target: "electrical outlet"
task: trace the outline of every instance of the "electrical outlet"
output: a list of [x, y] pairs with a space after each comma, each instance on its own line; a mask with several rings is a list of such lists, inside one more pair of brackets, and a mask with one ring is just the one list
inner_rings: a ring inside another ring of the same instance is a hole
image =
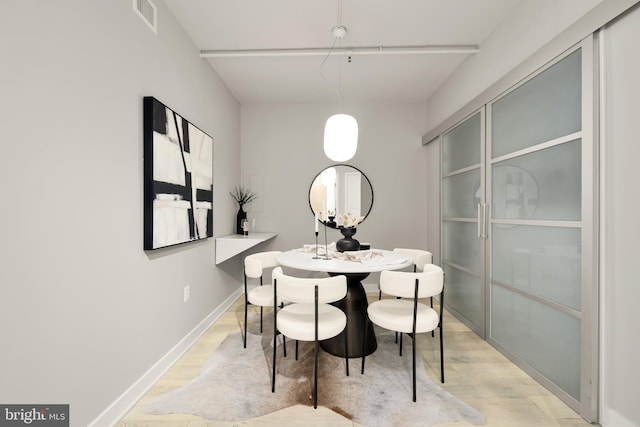
[[188, 285], [184, 287], [183, 294], [183, 298], [185, 303], [189, 301], [190, 299], [190, 285]]

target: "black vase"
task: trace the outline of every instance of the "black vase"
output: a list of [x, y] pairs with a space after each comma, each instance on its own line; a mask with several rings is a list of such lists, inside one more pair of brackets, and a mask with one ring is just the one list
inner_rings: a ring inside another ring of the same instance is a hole
[[340, 227], [340, 231], [344, 238], [337, 241], [336, 244], [336, 249], [338, 252], [351, 251], [356, 251], [360, 249], [360, 244], [358, 240], [351, 238], [356, 233], [357, 229], [354, 227]]
[[243, 209], [243, 205], [241, 204], [237, 213], [236, 232], [236, 234], [244, 235], [244, 231], [242, 227], [242, 221], [247, 218], [247, 214]]

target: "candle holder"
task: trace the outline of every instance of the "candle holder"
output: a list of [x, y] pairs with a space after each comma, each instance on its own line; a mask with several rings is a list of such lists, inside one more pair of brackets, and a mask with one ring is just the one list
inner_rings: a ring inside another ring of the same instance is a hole
[[315, 256], [311, 258], [314, 259], [321, 259], [318, 255], [318, 231], [315, 231]]
[[323, 223], [324, 227], [325, 243], [325, 257], [321, 259], [326, 260], [330, 260], [329, 253], [328, 255], [327, 236], [327, 221], [324, 221]]

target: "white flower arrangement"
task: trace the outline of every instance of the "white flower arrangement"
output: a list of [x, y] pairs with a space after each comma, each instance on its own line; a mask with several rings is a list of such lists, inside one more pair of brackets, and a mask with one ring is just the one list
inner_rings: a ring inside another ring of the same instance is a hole
[[355, 227], [361, 222], [364, 220], [364, 216], [357, 216], [353, 215], [346, 213], [348, 214], [343, 214], [339, 215], [339, 217], [344, 227]]

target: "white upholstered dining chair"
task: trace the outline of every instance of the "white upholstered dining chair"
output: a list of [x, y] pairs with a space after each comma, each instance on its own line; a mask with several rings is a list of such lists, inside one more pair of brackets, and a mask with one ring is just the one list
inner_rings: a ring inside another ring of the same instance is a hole
[[[274, 299], [279, 298], [287, 301], [287, 305], [280, 308], [274, 304], [274, 326], [272, 381], [272, 392], [275, 392], [276, 372], [276, 339], [278, 334], [294, 339], [298, 341], [309, 341], [314, 342], [314, 371], [313, 398], [314, 408], [317, 408], [318, 364], [319, 341], [337, 336], [345, 329], [347, 322], [346, 314], [340, 309], [329, 304], [345, 297], [347, 292], [347, 281], [345, 276], [341, 275], [323, 278], [301, 278], [285, 275], [280, 267], [276, 267], [273, 272]], [[346, 375], [349, 376], [348, 353], [348, 341], [345, 333], [344, 347], [345, 353]]]
[[[419, 249], [405, 248], [394, 248], [393, 252], [407, 257], [413, 261], [413, 272], [422, 271], [425, 264], [432, 264], [433, 260], [432, 253], [428, 251]], [[379, 290], [379, 299], [383, 298], [382, 297], [382, 290]], [[432, 302], [430, 306], [433, 306]]]
[[[413, 272], [423, 271], [425, 265], [432, 264], [433, 257], [431, 252], [422, 249], [404, 248], [394, 248], [392, 252], [408, 257], [413, 262]], [[402, 355], [402, 334], [400, 333], [396, 332], [395, 336], [396, 344], [398, 341], [398, 337], [400, 334], [400, 348], [399, 346], [400, 355]], [[430, 307], [433, 308], [433, 297], [430, 297]], [[382, 290], [379, 290], [379, 300], [382, 299]], [[434, 332], [432, 330], [432, 336], [434, 336]]]
[[[412, 338], [412, 344], [413, 370], [412, 375], [413, 401], [416, 402], [416, 346], [417, 334], [432, 331], [439, 328], [440, 345], [441, 382], [444, 383], [443, 339], [442, 321], [444, 286], [444, 274], [441, 268], [432, 264], [426, 264], [422, 272], [386, 271], [381, 272], [380, 281], [382, 292], [389, 295], [400, 297], [400, 299], [385, 299], [376, 301], [369, 305], [367, 310], [370, 321], [374, 324], [389, 330], [409, 334]], [[417, 300], [437, 295], [440, 295], [439, 312]], [[367, 328], [364, 328], [363, 339], [363, 345], [366, 345], [367, 337]], [[365, 359], [363, 355], [361, 371], [364, 375]]]
[[[260, 333], [263, 333], [263, 307], [273, 307], [273, 288], [271, 284], [263, 284], [263, 278], [265, 270], [277, 267], [278, 263], [276, 257], [282, 251], [270, 251], [248, 255], [244, 260], [244, 289], [245, 299], [244, 322], [244, 330], [243, 345], [246, 349], [247, 331], [247, 318], [248, 306], [251, 305], [260, 306]], [[249, 287], [249, 283], [250, 279], [259, 280], [259, 286]]]

